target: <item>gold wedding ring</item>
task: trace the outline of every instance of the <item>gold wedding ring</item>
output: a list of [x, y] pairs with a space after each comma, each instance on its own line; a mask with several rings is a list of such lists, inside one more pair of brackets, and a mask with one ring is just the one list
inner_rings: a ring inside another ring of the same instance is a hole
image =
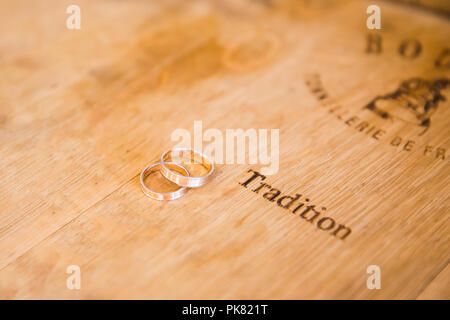
[[[210, 158], [200, 152], [190, 148], [173, 148], [168, 150], [161, 156], [160, 167], [161, 174], [167, 179], [183, 187], [196, 188], [204, 185], [210, 181], [212, 177], [212, 173], [214, 172], [214, 163]], [[175, 159], [183, 159], [183, 158], [189, 161], [185, 163], [190, 163], [199, 164], [207, 170], [207, 174], [200, 176], [185, 176], [177, 173], [166, 166], [170, 163], [180, 163]]]
[[[180, 186], [180, 188], [175, 191], [166, 193], [158, 192], [152, 190], [145, 184], [144, 180], [147, 172], [152, 169], [159, 166], [161, 172], [161, 163], [155, 163], [147, 166], [142, 172], [140, 176], [140, 181], [142, 190], [144, 194], [153, 199], [160, 200], [174, 200], [179, 198], [183, 196], [186, 192], [188, 188]], [[177, 163], [171, 162], [166, 162], [165, 165], [170, 164], [180, 168], [185, 172], [188, 177], [190, 175], [187, 169], [181, 165]]]

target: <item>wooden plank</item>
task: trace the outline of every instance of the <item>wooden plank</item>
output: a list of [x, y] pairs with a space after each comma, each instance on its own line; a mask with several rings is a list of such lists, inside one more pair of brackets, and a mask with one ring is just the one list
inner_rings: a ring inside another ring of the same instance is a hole
[[418, 297], [418, 299], [424, 300], [447, 299], [450, 295], [450, 285], [449, 281], [450, 277], [449, 273], [450, 271], [448, 264], [430, 283]]
[[[0, 62], [3, 72], [0, 89], [0, 209], [0, 298], [365, 298], [448, 298], [448, 291], [435, 283], [447, 281], [449, 253], [448, 196], [449, 174], [448, 155], [450, 134], [448, 101], [440, 101], [428, 127], [402, 120], [411, 113], [393, 114], [389, 120], [364, 107], [372, 101], [382, 110], [385, 103], [399, 103], [389, 98], [373, 100], [416, 83], [409, 80], [419, 78], [424, 89], [449, 97], [449, 90], [435, 80], [449, 78], [448, 68], [436, 65], [448, 44], [449, 21], [433, 14], [390, 3], [383, 3], [383, 31], [373, 33], [383, 37], [382, 53], [366, 53], [365, 2], [351, 1], [244, 3], [238, 1], [186, 4], [179, 2], [140, 2], [81, 1], [82, 30], [66, 30], [64, 12], [69, 2], [40, 1], [29, 8], [28, 2], [1, 3], [3, 16], [0, 26], [10, 34], [0, 40]], [[350, 235], [321, 230], [317, 220], [311, 223], [253, 191], [259, 184], [258, 180], [242, 186], [262, 165], [219, 165], [214, 179], [207, 187], [191, 190], [184, 198], [170, 202], [156, 202], [142, 195], [138, 175], [147, 163], [158, 160], [159, 154], [176, 143], [169, 138], [176, 128], [185, 128], [192, 132], [194, 121], [202, 120], [205, 129], [280, 129], [280, 170], [263, 181], [287, 195], [302, 194], [301, 201], [308, 197], [323, 217], [352, 229]], [[82, 290], [69, 290], [66, 286], [68, 265], [79, 265], [82, 273]], [[369, 290], [366, 286], [368, 265], [379, 265], [382, 273], [382, 290]], [[416, 98], [419, 105], [421, 94], [408, 87], [401, 99]], [[421, 50], [417, 57], [410, 56], [418, 44], [407, 39], [420, 41]]]

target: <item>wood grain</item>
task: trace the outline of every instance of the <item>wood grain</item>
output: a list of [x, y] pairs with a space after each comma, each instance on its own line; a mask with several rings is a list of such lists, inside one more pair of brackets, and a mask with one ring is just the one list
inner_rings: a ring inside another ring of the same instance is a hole
[[[448, 65], [437, 67], [435, 62], [448, 45], [450, 22], [440, 15], [390, 2], [382, 2], [383, 29], [372, 33], [383, 37], [382, 53], [366, 53], [368, 32], [365, 25], [367, 1], [191, 1], [78, 1], [82, 12], [82, 30], [67, 30], [65, 9], [71, 1], [33, 1], [0, 1], [0, 66], [0, 209], [0, 297], [9, 299], [108, 298], [343, 299], [449, 299], [449, 217], [450, 89], [440, 91], [448, 99], [440, 103], [425, 134], [419, 125], [383, 118], [364, 108], [373, 98], [395, 91], [404, 80], [415, 78], [430, 80], [450, 77]], [[160, 202], [149, 199], [140, 191], [139, 174], [146, 164], [158, 160], [160, 154], [176, 143], [169, 138], [177, 127], [192, 131], [194, 120], [202, 120], [205, 128], [280, 129], [280, 167], [278, 173], [267, 177], [268, 183], [290, 195], [300, 193], [326, 209], [326, 215], [351, 228], [351, 233], [344, 241], [282, 208], [240, 184], [262, 165], [219, 165], [214, 179], [207, 187], [189, 191], [185, 197], [173, 202]], [[382, 269], [382, 290], [367, 290], [367, 266], [376, 264]], [[68, 290], [66, 267], [79, 264], [82, 278], [82, 290]], [[408, 39], [418, 39], [422, 47], [419, 57], [404, 57], [398, 52], [402, 42]], [[356, 128], [363, 119], [382, 131], [378, 139]], [[398, 147], [391, 144], [396, 135], [403, 138]], [[319, 93], [326, 92], [327, 99], [320, 99]], [[437, 149], [448, 150], [444, 156]]]

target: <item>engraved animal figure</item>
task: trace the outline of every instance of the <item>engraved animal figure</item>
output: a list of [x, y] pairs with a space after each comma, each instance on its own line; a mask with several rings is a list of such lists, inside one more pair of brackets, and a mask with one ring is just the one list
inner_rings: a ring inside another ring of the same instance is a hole
[[438, 106], [441, 101], [446, 101], [446, 97], [441, 92], [450, 86], [450, 79], [446, 78], [442, 78], [434, 80], [426, 80], [418, 78], [412, 78], [402, 82], [397, 90], [388, 94], [376, 97], [369, 103], [365, 107], [384, 119], [397, 119], [426, 128], [420, 134], [424, 134], [430, 126], [432, 114], [437, 110]]

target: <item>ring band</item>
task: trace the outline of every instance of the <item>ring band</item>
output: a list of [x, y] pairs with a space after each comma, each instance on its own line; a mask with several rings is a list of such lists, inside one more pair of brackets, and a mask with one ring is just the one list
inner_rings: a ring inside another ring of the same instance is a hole
[[[160, 170], [162, 175], [169, 180], [183, 187], [196, 188], [204, 185], [209, 182], [212, 177], [212, 173], [214, 172], [214, 163], [210, 158], [203, 154], [193, 149], [189, 148], [173, 148], [166, 151], [161, 157], [161, 162]], [[169, 169], [166, 165], [170, 159], [172, 159], [173, 155], [182, 155], [187, 152], [190, 153], [190, 160], [193, 160], [196, 155], [200, 156], [202, 160], [201, 163], [208, 171], [206, 175], [196, 177], [180, 175]]]
[[[174, 200], [179, 198], [183, 196], [186, 192], [188, 188], [181, 187], [177, 190], [172, 192], [164, 193], [157, 192], [152, 190], [145, 185], [144, 180], [145, 175], [147, 171], [159, 165], [161, 170], [161, 163], [155, 163], [149, 165], [141, 172], [140, 179], [141, 187], [144, 194], [149, 197], [153, 199], [160, 200]], [[181, 165], [177, 163], [171, 162], [166, 162], [166, 164], [172, 164], [184, 170], [188, 176], [190, 175], [187, 169]]]

